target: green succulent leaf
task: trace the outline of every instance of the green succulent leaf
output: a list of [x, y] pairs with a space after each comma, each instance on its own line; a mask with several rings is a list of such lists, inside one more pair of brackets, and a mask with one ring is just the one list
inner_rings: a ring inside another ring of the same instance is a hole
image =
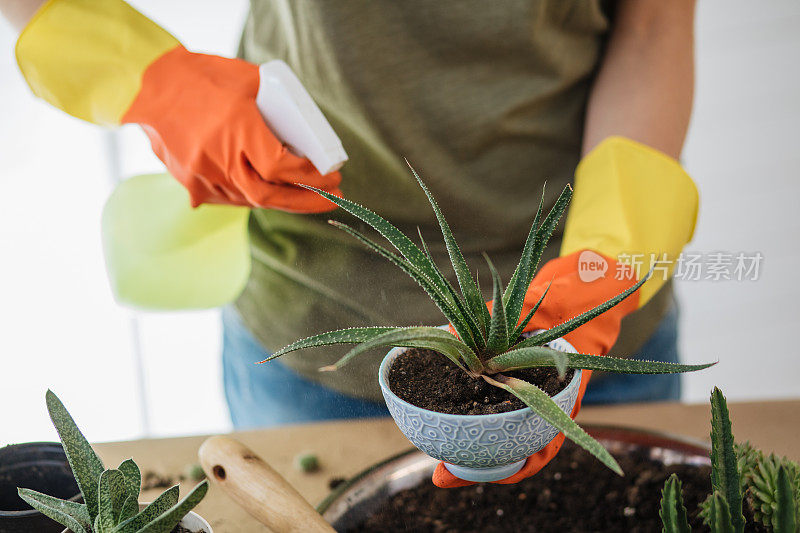
[[508, 318], [508, 326], [511, 330], [516, 324], [515, 320], [520, 316], [525, 294], [528, 288], [524, 283], [527, 279], [527, 275], [532, 266], [531, 264], [534, 242], [538, 232], [538, 228], [543, 209], [544, 197], [544, 186], [542, 194], [534, 220], [527, 237], [520, 260], [507, 286], [503, 295], [503, 300], [505, 304]]
[[644, 277], [631, 287], [619, 294], [594, 308], [579, 315], [559, 325], [538, 334], [530, 337], [520, 342], [516, 347], [524, 347], [542, 345], [565, 335], [576, 329], [587, 322], [600, 315], [606, 312], [623, 301], [641, 287], [641, 285], [649, 279], [650, 273]]
[[32, 507], [43, 514], [68, 528], [74, 533], [91, 533], [91, 520], [85, 505], [70, 501], [56, 498], [30, 489], [20, 488], [18, 491], [19, 496]]
[[620, 358], [587, 354], [580, 354], [563, 352], [542, 346], [533, 346], [520, 348], [516, 347], [487, 361], [486, 367], [489, 372], [500, 372], [526, 368], [547, 367], [557, 366], [555, 358], [563, 358], [566, 362], [566, 367], [571, 368], [633, 374], [659, 374], [682, 373], [700, 370], [713, 366], [717, 363], [691, 364], [685, 364]]
[[114, 526], [109, 524], [104, 518], [102, 513], [96, 517], [93, 528], [93, 533], [112, 533]]
[[593, 455], [609, 468], [619, 475], [623, 475], [621, 468], [612, 456], [602, 445], [589, 435], [579, 426], [543, 391], [536, 386], [519, 379], [501, 375], [489, 376], [482, 376], [489, 383], [504, 389], [520, 399], [537, 414], [560, 431], [567, 437]]
[[[458, 299], [457, 295], [449, 294], [448, 285], [443, 278], [439, 279], [438, 269], [431, 261], [422, 250], [417, 247], [410, 238], [386, 220], [372, 211], [352, 201], [335, 196], [325, 191], [306, 185], [300, 184], [298, 185], [319, 194], [366, 223], [376, 230], [394, 246], [407, 261], [431, 280], [436, 279], [435, 285], [440, 298], [446, 299], [451, 306], [455, 306]], [[343, 224], [333, 221], [334, 226], [344, 229], [372, 248], [376, 251], [383, 247], [374, 248], [375, 244], [355, 230]], [[473, 340], [467, 338], [459, 328], [467, 328], [467, 324], [460, 325], [453, 322], [450, 316], [447, 317], [468, 345]], [[459, 322], [465, 322], [469, 320], [468, 316], [460, 317]], [[472, 330], [478, 331], [478, 326], [473, 324]], [[407, 269], [392, 261], [394, 263], [408, 273]], [[390, 258], [381, 253], [386, 259]]]
[[732, 526], [737, 533], [744, 531], [744, 518], [742, 514], [742, 496], [737, 465], [737, 457], [734, 450], [734, 440], [731, 423], [725, 398], [719, 388], [715, 387], [711, 395], [712, 428], [711, 433], [712, 450], [711, 455], [712, 470], [711, 477], [713, 490], [724, 496], [729, 513]]
[[[448, 291], [452, 296], [458, 308], [463, 314], [469, 318], [470, 325], [473, 329], [473, 335], [476, 340], [476, 344], [480, 347], [485, 345], [485, 330], [486, 326], [483, 322], [483, 316], [475, 317], [467, 304], [450, 283], [435, 263], [421, 232], [418, 226], [418, 233], [424, 252], [437, 272], [442, 283], [447, 287]], [[478, 284], [478, 291], [481, 292], [480, 287]], [[476, 284], [478, 283], [476, 277]]]
[[358, 327], [343, 329], [324, 333], [305, 338], [295, 342], [277, 351], [259, 363], [264, 363], [291, 352], [307, 348], [320, 347], [341, 344], [355, 344], [368, 341], [375, 337], [400, 328], [397, 327]]
[[661, 518], [663, 527], [662, 533], [691, 533], [691, 529], [689, 524], [687, 511], [683, 501], [681, 483], [676, 474], [673, 473], [666, 482], [662, 490], [662, 496], [659, 514]]
[[487, 344], [487, 349], [492, 353], [502, 353], [507, 349], [509, 344], [507, 322], [504, 306], [502, 300], [502, 284], [498, 273], [488, 256], [484, 253], [484, 257], [487, 262], [492, 277], [493, 285], [493, 300], [488, 339]]
[[124, 501], [117, 523], [122, 523], [130, 519], [136, 515], [139, 511], [139, 506], [137, 497], [130, 495]]
[[783, 465], [778, 467], [777, 481], [775, 523], [775, 533], [796, 533], [798, 530], [798, 525], [796, 521], [798, 501], [795, 498], [795, 492], [786, 469]]
[[408, 261], [400, 257], [374, 242], [350, 226], [332, 220], [330, 223], [355, 237], [374, 251], [385, 258], [405, 272], [422, 287], [440, 309], [453, 326], [456, 331], [467, 344], [474, 348], [478, 346], [475, 340], [475, 335], [480, 336], [478, 326], [471, 326], [468, 316], [459, 309], [458, 299], [443, 292], [442, 288], [437, 286], [432, 277], [425, 273]]
[[76, 481], [83, 497], [90, 519], [90, 523], [94, 523], [98, 512], [98, 484], [104, 468], [103, 464], [79, 429], [61, 401], [52, 391], [48, 390], [46, 394], [46, 401], [50, 417], [58, 433]]
[[141, 473], [139, 468], [133, 459], [127, 459], [119, 465], [118, 469], [124, 475], [127, 494], [137, 500], [140, 494], [141, 484]]
[[128, 495], [128, 491], [125, 477], [121, 471], [114, 469], [110, 469], [103, 472], [100, 477], [98, 492], [99, 511], [98, 516], [103, 526], [109, 530], [114, 527], [118, 523], [124, 502]]
[[477, 317], [479, 324], [485, 327], [489, 322], [488, 310], [485, 305], [484, 299], [474, 279], [451, 230], [442, 212], [430, 191], [410, 164], [411, 171], [430, 202], [440, 226], [448, 253], [464, 298], [473, 316]]
[[715, 490], [711, 496], [711, 500], [709, 520], [709, 525], [713, 533], [737, 533], [739, 530], [735, 528], [731, 519], [731, 513], [729, 505], [726, 499], [720, 492]]
[[526, 368], [547, 367], [555, 367], [558, 371], [560, 376], [563, 377], [569, 367], [569, 354], [564, 352], [547, 347], [533, 347], [514, 349], [510, 350], [487, 361], [486, 366], [487, 372], [494, 373]]
[[440, 352], [463, 369], [464, 362], [475, 373], [482, 371], [482, 366], [472, 349], [455, 336], [443, 329], [431, 327], [412, 327], [398, 328], [375, 337], [355, 347], [334, 364], [320, 370], [337, 370], [354, 358], [362, 353], [379, 346], [428, 348]]
[[513, 332], [509, 337], [510, 343], [514, 344], [523, 333], [530, 321], [538, 310], [550, 288], [552, 284], [552, 280], [545, 289], [538, 301], [534, 306], [517, 326]]
[[[542, 255], [550, 238], [569, 203], [572, 195], [572, 187], [568, 184], [562, 192], [540, 227], [529, 234], [520, 262], [504, 295], [504, 301], [507, 311], [509, 329], [513, 329], [520, 315], [525, 296], [536, 271]], [[544, 196], [544, 190], [534, 223], [535, 228], [541, 213]]]
[[186, 497], [150, 522], [137, 531], [137, 533], [170, 533], [186, 514], [194, 508], [203, 498], [208, 490], [208, 481], [205, 480], [196, 486]]
[[178, 503], [179, 495], [179, 486], [175, 485], [161, 493], [157, 498], [134, 516], [120, 523], [117, 527], [117, 533], [136, 533], [143, 529], [146, 525], [153, 521]]

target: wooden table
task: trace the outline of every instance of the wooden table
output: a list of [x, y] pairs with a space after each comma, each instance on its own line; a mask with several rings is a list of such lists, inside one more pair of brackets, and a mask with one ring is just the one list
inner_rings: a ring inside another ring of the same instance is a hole
[[[348, 478], [375, 463], [411, 446], [389, 418], [300, 425], [274, 429], [234, 433], [234, 437], [250, 447], [283, 475], [314, 506], [327, 495], [331, 478]], [[800, 461], [800, 400], [730, 404], [736, 441], [749, 440], [756, 446]], [[708, 405], [686, 405], [666, 403], [604, 407], [587, 407], [580, 413], [579, 422], [637, 427], [666, 432], [707, 441], [710, 428], [710, 414]], [[204, 437], [184, 437], [98, 444], [96, 448], [107, 465], [114, 465], [132, 456], [145, 472], [151, 471], [177, 479], [188, 465], [197, 462], [196, 452]], [[215, 533], [243, 533], [268, 531], [229, 499], [223, 492], [213, 488], [196, 510], [211, 523]], [[293, 467], [293, 458], [300, 451], [313, 451], [320, 459], [322, 470], [312, 474], [301, 473]], [[163, 489], [156, 489], [143, 492], [142, 501], [150, 500]], [[180, 494], [185, 494], [189, 486], [182, 486]]]

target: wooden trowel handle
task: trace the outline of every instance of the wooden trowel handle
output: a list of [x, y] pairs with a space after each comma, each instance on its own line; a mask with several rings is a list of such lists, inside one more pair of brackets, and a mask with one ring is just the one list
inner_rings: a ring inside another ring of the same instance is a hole
[[207, 439], [200, 448], [198, 453], [201, 464], [209, 479], [224, 489], [228, 495], [258, 520], [276, 533], [305, 532], [313, 533], [336, 532], [297, 491], [278, 473], [247, 447], [235, 440], [221, 436], [215, 436]]

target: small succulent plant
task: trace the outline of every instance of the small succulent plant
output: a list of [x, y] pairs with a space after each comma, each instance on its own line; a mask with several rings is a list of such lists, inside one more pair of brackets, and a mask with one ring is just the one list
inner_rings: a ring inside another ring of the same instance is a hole
[[58, 432], [65, 452], [83, 498], [83, 503], [58, 499], [26, 488], [18, 488], [19, 496], [34, 508], [50, 518], [62, 524], [74, 533], [170, 533], [184, 516], [202, 500], [208, 489], [208, 482], [204, 481], [196, 486], [185, 498], [179, 501], [179, 489], [177, 485], [166, 490], [151, 503], [140, 510], [138, 500], [141, 484], [141, 473], [133, 459], [124, 460], [117, 469], [106, 469], [62, 403], [53, 392], [47, 390], [46, 400], [51, 419]]
[[[800, 502], [800, 465], [783, 457], [772, 454], [767, 455], [753, 447], [749, 442], [734, 445], [737, 462], [741, 492], [744, 500], [752, 513], [753, 520], [772, 531], [779, 531], [779, 477], [782, 468], [791, 488], [790, 492], [795, 502]], [[711, 514], [711, 497], [701, 504], [701, 515], [708, 524]], [[800, 526], [800, 505], [795, 505], [795, 524]]]
[[290, 344], [263, 361], [268, 361], [300, 349], [338, 344], [358, 344], [335, 363], [320, 370], [336, 370], [360, 354], [379, 346], [427, 348], [440, 353], [465, 372], [513, 394], [544, 419], [620, 475], [621, 469], [611, 455], [581, 428], [544, 392], [534, 385], [504, 373], [512, 370], [539, 367], [556, 367], [562, 377], [568, 368], [644, 374], [685, 372], [706, 368], [712, 364], [686, 365], [559, 352], [544, 345], [561, 337], [615, 306], [633, 293], [646, 281], [645, 277], [627, 290], [600, 305], [550, 329], [523, 339], [521, 335], [547, 294], [546, 289], [534, 307], [522, 318], [523, 302], [547, 243], [566, 209], [572, 194], [570, 185], [564, 188], [550, 212], [543, 217], [543, 195], [522, 252], [521, 259], [505, 290], [491, 260], [484, 254], [492, 279], [493, 303], [489, 311], [477, 282], [473, 277], [453, 234], [431, 192], [412, 168], [414, 175], [429, 201], [439, 223], [460, 290], [456, 290], [433, 260], [420, 232], [420, 247], [393, 225], [374, 212], [353, 202], [307, 186], [376, 230], [396, 249], [399, 254], [384, 247], [352, 227], [334, 220], [329, 223], [348, 233], [402, 270], [420, 285], [442, 312], [456, 334], [437, 327], [355, 327], [316, 335]]
[[[795, 514], [794, 523], [800, 527], [800, 465], [784, 457], [780, 457], [775, 454], [766, 455], [746, 442], [737, 446], [737, 456], [739, 457], [740, 471], [745, 499], [753, 513], [754, 520], [769, 528], [777, 531], [780, 524], [780, 511], [782, 491], [790, 493], [795, 503], [794, 508]], [[781, 470], [787, 481], [781, 481]], [[788, 480], [788, 487], [784, 486]]]
[[[719, 388], [714, 388], [711, 397], [712, 419], [711, 440], [712, 444], [711, 463], [712, 494], [701, 504], [700, 514], [713, 533], [742, 533], [746, 526], [743, 510], [744, 503], [748, 505], [755, 521], [774, 533], [800, 533], [800, 468], [798, 464], [772, 454], [767, 456], [747, 443], [735, 445], [726, 401]], [[667, 481], [662, 492], [660, 515], [665, 533], [686, 533], [690, 531], [686, 510], [683, 503], [680, 482], [674, 473]]]

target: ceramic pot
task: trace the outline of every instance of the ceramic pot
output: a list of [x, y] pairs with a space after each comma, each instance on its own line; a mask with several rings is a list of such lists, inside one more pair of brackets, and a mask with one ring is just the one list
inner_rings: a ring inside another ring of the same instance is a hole
[[[500, 480], [512, 475], [521, 469], [527, 457], [533, 455], [554, 439], [559, 431], [528, 408], [498, 414], [476, 415], [459, 415], [435, 412], [415, 406], [401, 399], [390, 390], [388, 382], [389, 371], [394, 360], [408, 348], [395, 348], [384, 357], [379, 370], [379, 383], [388, 408], [396, 424], [408, 439], [419, 449], [428, 455], [444, 462], [447, 469], [461, 479], [479, 482]], [[571, 413], [576, 401], [580, 386], [581, 371], [577, 370], [566, 388], [552, 398], [564, 412]], [[567, 352], [577, 352], [572, 345], [560, 338], [548, 343], [548, 347]]]

